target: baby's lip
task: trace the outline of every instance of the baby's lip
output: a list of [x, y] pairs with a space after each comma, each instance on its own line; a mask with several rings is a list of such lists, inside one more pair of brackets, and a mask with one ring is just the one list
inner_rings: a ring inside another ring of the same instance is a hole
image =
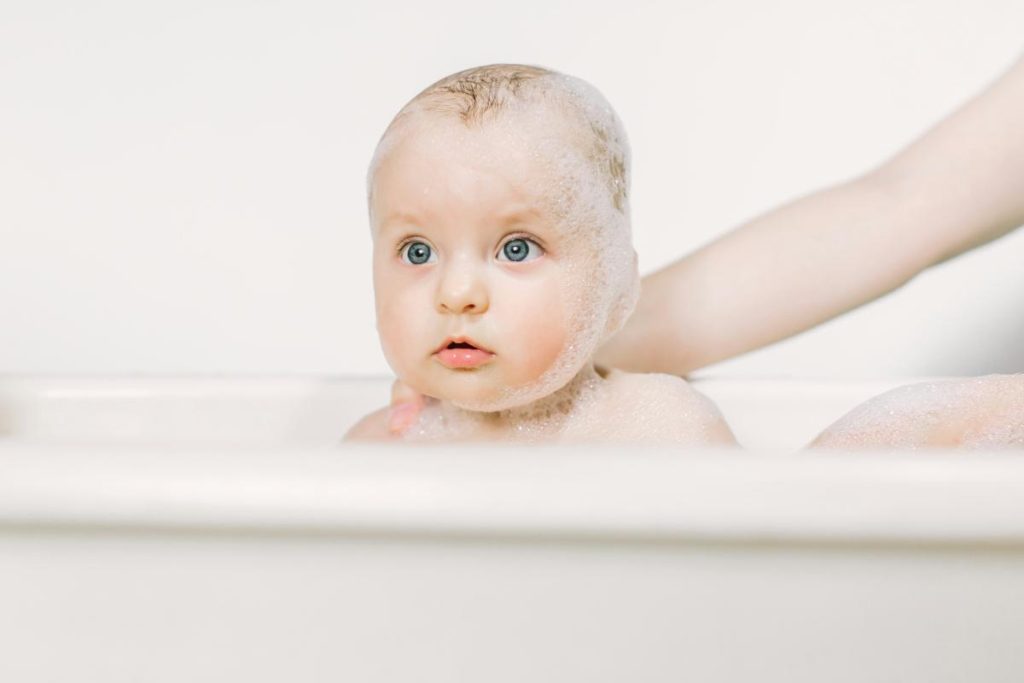
[[453, 343], [462, 343], [469, 344], [478, 349], [493, 354], [493, 352], [466, 336], [457, 336], [453, 337], [449, 337], [444, 340], [441, 345], [434, 350], [434, 354], [443, 350]]

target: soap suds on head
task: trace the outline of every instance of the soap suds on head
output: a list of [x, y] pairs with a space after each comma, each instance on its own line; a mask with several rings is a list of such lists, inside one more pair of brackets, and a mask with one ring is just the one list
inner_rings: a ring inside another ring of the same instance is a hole
[[366, 175], [368, 203], [372, 212], [373, 180], [377, 167], [406, 133], [425, 118], [449, 116], [467, 127], [478, 128], [502, 139], [508, 146], [527, 151], [543, 174], [524, 180], [533, 197], [543, 198], [552, 214], [559, 217], [563, 233], [579, 243], [593, 242], [585, 263], [577, 264], [578, 277], [589, 279], [594, 299], [579, 302], [604, 326], [577, 345], [578, 349], [607, 340], [624, 325], [639, 299], [640, 281], [632, 246], [629, 195], [631, 166], [629, 142], [624, 127], [608, 101], [594, 86], [578, 78], [536, 66], [499, 64], [470, 69], [447, 76], [423, 90], [403, 107], [381, 137]]
[[[367, 178], [372, 220], [373, 178], [378, 166], [405, 134], [423, 131], [415, 126], [439, 118], [498, 137], [509, 149], [518, 149], [529, 155], [540, 173], [521, 180], [528, 194], [541, 199], [556, 222], [564, 243], [574, 249], [567, 257], [560, 295], [570, 297], [564, 302], [571, 342], [539, 377], [525, 385], [504, 387], [491, 398], [459, 403], [454, 409], [491, 413], [531, 407], [533, 413], [523, 413], [521, 424], [529, 422], [525, 415], [555, 424], [561, 414], [559, 390], [568, 387], [587, 365], [601, 343], [620, 329], [636, 305], [639, 294], [639, 275], [631, 240], [629, 210], [629, 148], [624, 129], [607, 100], [586, 81], [538, 67], [518, 65], [491, 65], [453, 74], [425, 89], [403, 108], [385, 131], [374, 155]], [[485, 414], [474, 418], [448, 411], [432, 421], [475, 419], [482, 424], [489, 418]]]

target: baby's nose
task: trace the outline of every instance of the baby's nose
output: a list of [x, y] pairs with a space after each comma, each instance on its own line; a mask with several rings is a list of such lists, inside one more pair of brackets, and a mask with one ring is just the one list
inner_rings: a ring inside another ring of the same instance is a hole
[[446, 270], [439, 285], [437, 296], [437, 307], [442, 312], [461, 314], [467, 313], [480, 314], [486, 312], [489, 305], [489, 299], [485, 278], [479, 269], [469, 266], [451, 267]]

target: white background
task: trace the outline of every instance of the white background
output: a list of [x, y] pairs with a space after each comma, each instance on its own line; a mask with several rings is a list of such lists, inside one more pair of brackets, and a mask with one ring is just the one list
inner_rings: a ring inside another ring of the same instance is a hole
[[[374, 145], [393, 113], [422, 87], [455, 70], [492, 62], [532, 62], [583, 77], [603, 91], [627, 125], [633, 148], [633, 229], [643, 272], [651, 272], [765, 209], [876, 166], [991, 81], [1021, 55], [1024, 6], [1019, 0], [922, 0], [658, 2], [573, 2], [538, 0], [498, 4], [463, 1], [323, 2], [17, 2], [0, 0], [0, 373], [388, 373], [374, 326], [364, 175]], [[709, 368], [704, 374], [744, 376], [871, 377], [1024, 371], [1024, 230], [932, 271], [895, 294], [788, 342]]]

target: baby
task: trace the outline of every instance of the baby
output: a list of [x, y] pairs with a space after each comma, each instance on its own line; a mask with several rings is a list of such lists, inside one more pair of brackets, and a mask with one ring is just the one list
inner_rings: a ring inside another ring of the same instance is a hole
[[385, 358], [401, 380], [430, 399], [415, 424], [400, 437], [389, 436], [386, 407], [365, 417], [348, 432], [346, 439], [593, 441], [735, 444], [733, 436], [716, 407], [679, 377], [661, 374], [635, 374], [597, 367], [591, 359], [599, 345], [619, 329], [631, 313], [640, 291], [637, 258], [631, 243], [629, 211], [629, 150], [624, 130], [610, 105], [596, 89], [579, 79], [531, 65], [490, 65], [455, 73], [430, 86], [402, 108], [381, 137], [368, 172], [368, 188], [377, 326]]

